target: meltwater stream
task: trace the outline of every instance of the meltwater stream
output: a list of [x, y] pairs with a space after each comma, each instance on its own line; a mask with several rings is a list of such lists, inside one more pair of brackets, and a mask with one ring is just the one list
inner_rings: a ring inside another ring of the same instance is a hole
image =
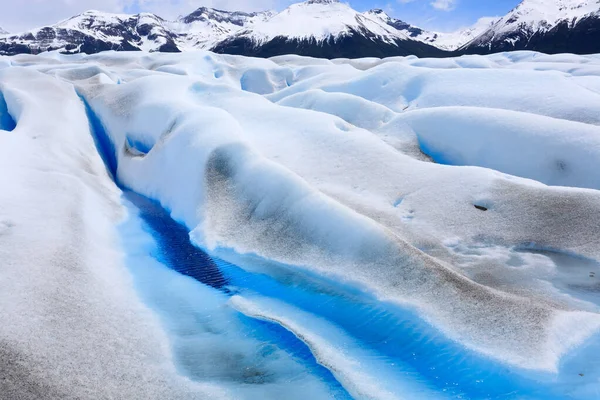
[[[181, 374], [193, 380], [218, 384], [230, 390], [235, 399], [345, 399], [350, 398], [397, 399], [451, 398], [474, 399], [593, 399], [596, 394], [594, 381], [600, 366], [590, 366], [587, 355], [599, 349], [598, 340], [565, 359], [559, 375], [526, 372], [495, 362], [451, 341], [413, 312], [381, 301], [356, 289], [284, 266], [287, 274], [258, 273], [242, 259], [239, 266], [225, 262], [208, 254], [191, 243], [187, 228], [173, 220], [168, 212], [157, 202], [130, 191], [121, 185], [124, 191], [122, 201], [129, 213], [119, 230], [128, 265], [140, 296], [158, 315], [169, 338], [175, 363]], [[118, 184], [116, 152], [100, 121], [86, 104], [94, 139], [108, 171]], [[591, 374], [579, 374], [585, 368], [591, 368]]]
[[302, 399], [305, 393], [315, 398], [349, 399], [349, 395], [328, 370], [317, 363], [307, 346], [287, 330], [276, 324], [247, 317], [227, 305], [232, 292], [228, 288], [228, 279], [208, 255], [190, 243], [187, 230], [172, 219], [167, 211], [154, 201], [126, 190], [123, 195], [123, 202], [130, 215], [120, 228], [123, 245], [128, 250], [127, 262], [141, 297], [159, 316], [171, 341], [175, 360], [181, 374], [195, 380], [216, 383], [232, 390], [236, 398], [281, 398]]
[[[393, 398], [542, 399], [586, 398], [568, 395], [568, 385], [562, 385], [556, 377], [525, 373], [491, 361], [450, 341], [412, 312], [382, 303], [359, 292], [316, 277], [298, 275], [293, 279], [278, 280], [271, 276], [250, 271], [212, 257], [190, 243], [188, 230], [178, 223], [156, 202], [126, 190], [122, 200], [129, 211], [129, 217], [120, 230], [128, 256], [127, 261], [141, 296], [160, 317], [172, 342], [175, 359], [181, 373], [193, 379], [221, 383], [233, 388], [238, 398], [306, 398], [304, 393], [311, 393], [314, 398], [360, 398], [360, 389], [351, 388], [344, 379], [372, 379], [376, 388], [392, 388]], [[346, 366], [313, 354], [318, 347], [308, 336], [266, 313], [264, 317], [241, 312], [232, 305], [231, 297], [237, 298], [264, 299], [285, 305], [282, 310], [292, 310], [285, 320], [312, 321], [321, 327], [319, 332], [338, 342], [331, 351], [347, 354], [364, 370], [366, 375], [345, 375]], [[384, 398], [390, 397], [376, 392], [367, 397]], [[350, 340], [361, 348], [359, 353], [348, 344]], [[364, 386], [366, 382], [352, 382], [351, 386]], [[355, 361], [357, 354], [365, 358]]]

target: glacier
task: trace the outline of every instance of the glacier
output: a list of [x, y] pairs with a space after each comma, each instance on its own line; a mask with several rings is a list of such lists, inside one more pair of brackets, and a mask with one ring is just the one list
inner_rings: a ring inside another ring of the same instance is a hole
[[52, 54], [0, 57], [0, 305], [0, 373], [3, 398], [250, 399], [311, 398], [403, 399], [444, 398], [592, 399], [600, 397], [600, 171], [600, 57], [519, 52], [440, 59], [408, 57], [325, 60], [294, 56], [259, 59], [197, 51], [182, 54], [109, 52], [89, 56]]

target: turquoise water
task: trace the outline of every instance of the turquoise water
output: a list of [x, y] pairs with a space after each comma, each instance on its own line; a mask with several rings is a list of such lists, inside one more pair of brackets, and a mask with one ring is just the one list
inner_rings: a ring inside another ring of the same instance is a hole
[[[188, 229], [174, 221], [159, 203], [129, 191], [118, 180], [116, 150], [98, 119], [88, 107], [88, 115], [96, 144], [109, 172], [124, 191], [123, 203], [129, 211], [129, 218], [119, 227], [129, 266], [142, 299], [158, 314], [172, 343], [175, 359], [181, 373], [194, 379], [260, 387], [253, 397], [260, 399], [266, 398], [268, 385], [283, 384], [287, 391], [297, 393], [314, 377], [323, 384], [326, 398], [344, 399], [352, 397], [335, 377], [333, 371], [320, 364], [306, 343], [284, 327], [274, 322], [265, 322], [241, 314], [228, 306], [228, 299], [235, 294], [255, 294], [280, 301], [331, 323], [345, 332], [393, 371], [398, 379], [415, 379], [441, 397], [471, 399], [598, 399], [600, 376], [600, 340], [596, 339], [564, 358], [559, 375], [535, 373], [508, 367], [469, 350], [450, 340], [423, 320], [412, 310], [381, 302], [367, 294], [321, 277], [310, 276], [288, 267], [289, 280], [254, 272], [250, 265], [237, 266], [213, 257], [190, 243]], [[400, 393], [398, 397], [417, 398], [408, 393]], [[287, 354], [293, 362], [285, 361], [281, 354]]]
[[[585, 354], [575, 354], [562, 367], [573, 376], [533, 373], [508, 367], [471, 351], [448, 339], [440, 332], [425, 322], [413, 311], [379, 301], [368, 295], [328, 280], [305, 276], [300, 272], [292, 279], [278, 280], [272, 276], [253, 272], [210, 256], [190, 243], [187, 229], [173, 220], [158, 203], [131, 192], [125, 192], [123, 201], [130, 211], [130, 219], [142, 228], [136, 232], [122, 230], [124, 237], [134, 235], [146, 235], [153, 245], [150, 251], [142, 251], [145, 257], [151, 257], [163, 266], [196, 282], [226, 298], [236, 294], [256, 294], [283, 302], [328, 321], [341, 328], [393, 370], [397, 371], [398, 380], [416, 376], [418, 380], [444, 397], [472, 399], [539, 399], [592, 398], [593, 391], [579, 395], [571, 393], [577, 377], [582, 383], [585, 378], [576, 373], [586, 362]], [[329, 387], [332, 398], [350, 398], [330, 370], [318, 364], [309, 347], [285, 328], [274, 322], [264, 322], [239, 314], [233, 327], [257, 339], [262, 344], [267, 343], [290, 354]], [[140, 285], [142, 293], [154, 290], [162, 290], [159, 277], [154, 277], [146, 271], [140, 281], [159, 280], [151, 285]], [[168, 316], [162, 311], [160, 302], [154, 302], [153, 309], [170, 325], [170, 320], [183, 317], [171, 311]], [[137, 265], [134, 269], [134, 276], [140, 276], [145, 260], [134, 257], [128, 261]], [[223, 337], [224, 345], [230, 338]], [[167, 289], [163, 296], [170, 296]]]

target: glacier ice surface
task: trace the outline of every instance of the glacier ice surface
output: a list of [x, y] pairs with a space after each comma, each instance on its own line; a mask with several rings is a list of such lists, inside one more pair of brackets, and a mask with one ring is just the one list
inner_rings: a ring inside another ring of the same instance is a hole
[[600, 155], [600, 58], [596, 56], [549, 56], [528, 52], [438, 60], [403, 58], [326, 61], [287, 55], [267, 60], [195, 52], [183, 54], [107, 53], [90, 56], [14, 56], [0, 70], [0, 232], [2, 303], [8, 305], [0, 320], [1, 358], [18, 367], [3, 370], [6, 392], [33, 399], [44, 391], [52, 398], [70, 397], [177, 398], [290, 398], [307, 393], [316, 398], [404, 398], [443, 397], [594, 398], [600, 395], [600, 367], [594, 353], [599, 347], [600, 176], [596, 165]]

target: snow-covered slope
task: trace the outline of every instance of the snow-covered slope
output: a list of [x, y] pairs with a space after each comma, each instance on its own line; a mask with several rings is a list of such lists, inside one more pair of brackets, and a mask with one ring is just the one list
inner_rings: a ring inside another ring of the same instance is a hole
[[113, 14], [96, 11], [88, 11], [52, 26], [40, 28], [29, 32], [13, 35], [3, 38], [0, 42], [0, 52], [5, 54], [20, 53], [36, 53], [58, 49], [66, 52], [85, 53], [94, 53], [106, 50], [143, 50], [178, 51], [174, 40], [177, 36], [164, 27], [165, 21], [156, 15], [144, 13], [135, 15]]
[[238, 33], [239, 36], [244, 35], [259, 45], [280, 36], [286, 37], [290, 40], [313, 40], [318, 43], [332, 38], [336, 40], [341, 37], [350, 35], [356, 32], [370, 32], [384, 42], [393, 43], [400, 38], [405, 40], [406, 37], [398, 35], [397, 31], [388, 26], [357, 12], [348, 5], [337, 0], [308, 0], [302, 3], [294, 4], [266, 21], [253, 27], [253, 29]]
[[0, 317], [0, 398], [5, 399], [96, 399], [100, 398], [167, 399], [222, 398], [222, 391], [207, 384], [190, 385], [188, 379], [180, 375], [170, 361], [171, 354], [169, 341], [156, 317], [134, 292], [115, 228], [125, 216], [120, 200], [121, 193], [109, 176], [94, 143], [85, 109], [72, 84], [27, 68], [5, 68], [10, 60], [2, 57], [0, 75], [0, 277], [2, 310]]
[[518, 6], [463, 48], [465, 52], [476, 53], [529, 49], [550, 53], [568, 52], [579, 53], [593, 53], [600, 52], [600, 2], [596, 0], [523, 0]]
[[391, 26], [403, 34], [415, 40], [418, 40], [445, 50], [454, 51], [482, 33], [492, 25], [498, 18], [494, 17], [485, 17], [480, 19], [473, 26], [450, 33], [429, 31], [412, 25], [399, 19], [391, 17], [381, 9], [375, 9], [365, 12], [365, 15], [373, 19], [379, 19]]
[[94, 53], [106, 50], [137, 50], [171, 52], [205, 49], [221, 53], [266, 57], [288, 54], [304, 55], [325, 58], [350, 58], [416, 55], [422, 57], [443, 57], [452, 54], [490, 53], [511, 50], [536, 50], [549, 53], [569, 52], [586, 54], [600, 52], [600, 3], [596, 0], [525, 0], [503, 18], [482, 18], [471, 27], [450, 33], [428, 31], [389, 16], [381, 8], [359, 13], [340, 0], [308, 0], [302, 3], [293, 4], [280, 13], [272, 12], [249, 13], [224, 11], [203, 7], [174, 21], [167, 21], [153, 14], [124, 15], [90, 11], [54, 25], [18, 34], [0, 34], [0, 54], [37, 53], [50, 50], [59, 50], [70, 53]]
[[283, 11], [266, 20], [234, 34], [215, 46], [214, 51], [224, 53], [269, 57], [278, 55], [291, 54], [314, 56], [326, 58], [378, 56], [410, 55], [429, 56], [442, 55], [442, 51], [419, 40], [414, 40], [379, 18], [367, 13], [358, 13], [347, 4], [336, 0], [308, 0], [302, 3], [294, 4]]
[[0, 38], [0, 54], [35, 53], [51, 50], [59, 50], [72, 53], [83, 52], [88, 54], [106, 50], [138, 50], [172, 52], [200, 49], [210, 49], [222, 53], [269, 56], [289, 53], [321, 56], [325, 58], [406, 55], [430, 56], [443, 55], [443, 51], [420, 40], [410, 38], [382, 20], [371, 15], [358, 13], [347, 5], [336, 0], [310, 0], [303, 3], [295, 4], [280, 13], [270, 12], [253, 13], [231, 12], [202, 7], [190, 14], [175, 21], [167, 21], [153, 14], [124, 15], [90, 11], [54, 25], [23, 33]]
[[6, 398], [257, 399], [410, 399], [451, 398], [596, 399], [600, 393], [600, 291], [600, 170], [600, 60], [598, 56], [548, 55], [530, 52], [438, 59], [407, 57], [331, 61], [293, 56], [257, 59], [200, 52], [177, 54], [117, 53], [0, 57], [0, 386]]
[[196, 49], [210, 49], [219, 41], [231, 34], [252, 25], [257, 22], [265, 21], [276, 13], [271, 11], [255, 13], [231, 12], [202, 7], [192, 13], [177, 20], [176, 22], [168, 24], [172, 31], [177, 33], [179, 46], [181, 50]]
[[175, 21], [167, 21], [153, 14], [145, 13], [132, 15], [122, 14], [113, 14], [96, 11], [89, 11], [49, 27], [45, 27], [21, 34], [9, 35], [0, 41], [0, 53], [6, 54], [23, 53], [37, 53], [50, 50], [60, 50], [73, 53], [94, 53], [106, 50], [136, 50], [170, 52], [175, 52], [197, 48], [209, 48], [233, 32], [269, 17], [271, 12], [257, 13], [253, 14], [215, 10], [202, 7], [190, 14]]
[[482, 17], [472, 26], [453, 32], [438, 32], [433, 35], [429, 34], [429, 39], [424, 37], [425, 40], [429, 40], [430, 43], [438, 47], [454, 51], [477, 37], [485, 31], [499, 19], [498, 17]]

